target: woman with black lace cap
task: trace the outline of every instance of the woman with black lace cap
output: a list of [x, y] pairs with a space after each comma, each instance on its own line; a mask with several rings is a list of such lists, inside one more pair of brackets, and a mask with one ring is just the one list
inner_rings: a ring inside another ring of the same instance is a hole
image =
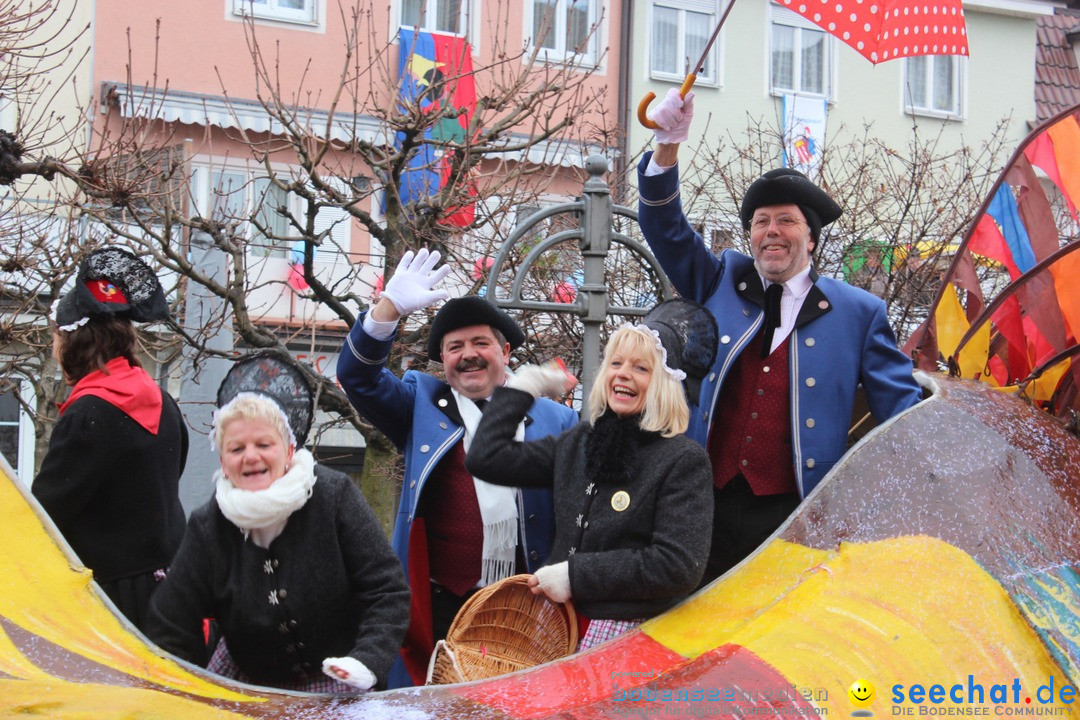
[[348, 476], [315, 464], [312, 454], [303, 447], [313, 420], [313, 398], [306, 380], [297, 368], [271, 355], [253, 355], [233, 365], [219, 389], [211, 439], [220, 456], [221, 470], [214, 475], [215, 496], [191, 515], [184, 540], [168, 576], [153, 600], [148, 635], [161, 647], [190, 662], [204, 664], [203, 618], [216, 618], [222, 637], [209, 661], [208, 670], [245, 682], [307, 692], [357, 693], [382, 685], [397, 654], [409, 619], [409, 593], [402, 570], [374, 514]]
[[93, 571], [94, 579], [116, 606], [135, 626], [143, 630], [151, 597], [180, 544], [186, 519], [177, 493], [188, 450], [188, 432], [175, 401], [156, 384], [137, 359], [137, 337], [133, 322], [169, 320], [169, 309], [161, 285], [150, 268], [130, 252], [110, 246], [91, 253], [81, 265], [74, 287], [56, 303], [51, 319], [54, 354], [72, 391], [64, 404], [31, 490], [78, 556]]
[[554, 488], [556, 532], [550, 559], [529, 581], [534, 593], [543, 593], [558, 603], [572, 598], [576, 610], [591, 621], [577, 649], [585, 649], [617, 635], [672, 607], [695, 589], [705, 569], [712, 523], [710, 462], [703, 448], [683, 435], [690, 412], [681, 381], [687, 381], [692, 396], [716, 354], [716, 323], [705, 308], [681, 299], [660, 304], [638, 325], [625, 324], [612, 334], [606, 346], [600, 372], [588, 399], [588, 420], [560, 435], [529, 442], [515, 441], [515, 431], [535, 397], [542, 394], [560, 396], [565, 389], [566, 374], [548, 367], [525, 366], [495, 392], [483, 415], [465, 462], [475, 476], [492, 483]]

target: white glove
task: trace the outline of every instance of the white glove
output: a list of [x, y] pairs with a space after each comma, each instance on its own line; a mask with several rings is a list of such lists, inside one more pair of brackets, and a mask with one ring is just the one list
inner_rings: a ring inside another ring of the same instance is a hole
[[415, 254], [410, 250], [404, 254], [395, 272], [383, 290], [382, 296], [390, 300], [402, 316], [427, 307], [436, 301], [448, 299], [450, 295], [446, 289], [432, 289], [450, 273], [450, 268], [445, 264], [437, 270], [432, 270], [441, 258], [439, 251], [430, 252], [424, 247]]
[[685, 142], [688, 138], [690, 126], [693, 118], [693, 106], [694, 92], [688, 92], [685, 98], [680, 97], [678, 88], [670, 88], [666, 96], [649, 114], [650, 118], [661, 127], [654, 130], [654, 136], [658, 144], [675, 144]]
[[557, 564], [538, 569], [534, 576], [536, 582], [529, 582], [530, 587], [534, 587], [533, 592], [537, 592], [536, 587], [552, 601], [562, 603], [568, 601], [571, 595], [568, 560]]
[[322, 670], [328, 676], [343, 683], [361, 690], [369, 690], [376, 684], [376, 677], [362, 662], [352, 657], [345, 657], [325, 658], [322, 664]]
[[539, 366], [530, 364], [526, 364], [517, 369], [506, 381], [505, 387], [519, 390], [529, 393], [535, 398], [543, 396], [559, 399], [576, 384], [576, 380], [570, 375], [558, 368], [550, 365]]

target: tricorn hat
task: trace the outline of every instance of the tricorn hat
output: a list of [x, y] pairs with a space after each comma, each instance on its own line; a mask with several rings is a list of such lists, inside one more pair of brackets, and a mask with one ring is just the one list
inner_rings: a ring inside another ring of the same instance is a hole
[[811, 230], [812, 239], [816, 242], [819, 238], [821, 229], [839, 218], [843, 210], [829, 195], [800, 172], [790, 168], [779, 168], [767, 172], [752, 183], [745, 193], [740, 210], [740, 217], [745, 231], [749, 230], [751, 220], [756, 209], [770, 205], [791, 204], [798, 205], [806, 218]]
[[442, 362], [441, 343], [444, 336], [454, 330], [475, 325], [488, 325], [498, 330], [505, 338], [512, 349], [519, 347], [524, 341], [525, 337], [523, 332], [514, 320], [506, 313], [485, 299], [478, 296], [467, 296], [447, 301], [436, 314], [431, 326], [428, 342], [428, 355], [431, 360]]
[[656, 332], [667, 354], [667, 364], [674, 370], [682, 370], [686, 376], [684, 381], [689, 400], [693, 405], [698, 403], [702, 380], [712, 367], [718, 351], [718, 327], [714, 317], [708, 309], [698, 303], [682, 298], [675, 298], [657, 304], [644, 318], [641, 323]]
[[217, 404], [220, 409], [242, 393], [253, 393], [268, 397], [280, 407], [285, 416], [298, 448], [304, 445], [311, 427], [314, 413], [314, 401], [312, 391], [306, 378], [299, 368], [270, 353], [255, 353], [236, 362], [226, 375], [218, 389]]
[[95, 317], [118, 317], [140, 322], [169, 319], [170, 315], [164, 292], [153, 270], [131, 252], [118, 247], [106, 247], [92, 252], [81, 264], [74, 287], [54, 305], [53, 319], [60, 330], [68, 332], [73, 331]]

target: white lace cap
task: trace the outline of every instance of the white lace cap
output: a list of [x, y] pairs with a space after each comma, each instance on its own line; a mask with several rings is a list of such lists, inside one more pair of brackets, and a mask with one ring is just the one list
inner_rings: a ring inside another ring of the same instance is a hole
[[212, 449], [220, 454], [220, 450], [217, 446], [216, 441], [218, 422], [223, 413], [240, 399], [246, 397], [266, 402], [273, 406], [280, 416], [288, 435], [286, 439], [294, 448], [298, 445], [286, 414], [279, 404], [266, 394], [251, 392], [240, 392], [222, 407], [214, 410], [212, 414], [211, 430], [208, 438]]
[[658, 348], [661, 355], [664, 370], [669, 374], [677, 381], [681, 382], [687, 378], [686, 373], [681, 370], [672, 368], [668, 364], [668, 353], [662, 342], [658, 332], [652, 328], [641, 324], [636, 325], [625, 321], [617, 330], [628, 328], [646, 332], [652, 336]]

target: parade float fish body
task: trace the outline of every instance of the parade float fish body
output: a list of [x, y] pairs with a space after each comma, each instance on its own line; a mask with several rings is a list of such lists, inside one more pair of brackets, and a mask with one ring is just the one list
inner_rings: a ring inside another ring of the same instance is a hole
[[38, 505], [8, 472], [0, 483], [0, 523], [7, 537], [0, 549], [0, 716], [96, 717], [485, 718], [581, 718], [732, 715], [849, 715], [858, 710], [846, 691], [856, 680], [878, 689], [867, 708], [878, 715], [936, 712], [948, 708], [987, 708], [988, 714], [1066, 714], [1072, 707], [1069, 689], [1080, 682], [1080, 441], [1046, 413], [987, 385], [935, 376], [923, 380], [933, 390], [925, 401], [872, 431], [857, 444], [776, 535], [741, 565], [676, 608], [597, 648], [532, 670], [471, 684], [401, 690], [353, 698], [286, 693], [232, 683], [164, 655], [113, 612]]
[[[476, 683], [412, 689], [351, 698], [287, 693], [233, 683], [165, 655], [116, 615], [44, 513], [4, 463], [0, 491], [0, 716], [75, 718], [498, 718], [513, 719], [739, 715], [805, 716], [1070, 715], [1080, 677], [1080, 441], [1064, 427], [1080, 410], [1080, 283], [1080, 242], [1073, 232], [1080, 220], [1080, 114], [1079, 105], [1039, 126], [1017, 149], [954, 254], [926, 323], [906, 346], [924, 370], [945, 366], [967, 380], [924, 374], [927, 399], [869, 432], [849, 451], [776, 534], [736, 568], [671, 611], [585, 653], [522, 672]], [[997, 286], [992, 274], [1008, 283], [993, 299], [983, 291]]]

